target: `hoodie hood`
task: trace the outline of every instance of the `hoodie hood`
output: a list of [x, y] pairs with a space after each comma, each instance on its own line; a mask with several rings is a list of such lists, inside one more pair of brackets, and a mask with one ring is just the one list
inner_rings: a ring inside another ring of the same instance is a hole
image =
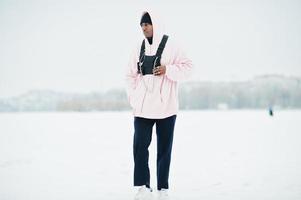
[[[161, 16], [159, 16], [159, 14], [152, 10], [146, 10], [144, 11], [143, 11], [139, 20], [140, 21], [144, 14], [147, 13], [149, 14], [152, 22], [153, 30], [153, 44], [159, 44], [161, 40], [164, 33], [165, 35], [165, 27], [162, 22], [163, 20]], [[144, 35], [144, 39], [145, 37], [147, 44], [148, 42], [148, 41], [146, 37]]]

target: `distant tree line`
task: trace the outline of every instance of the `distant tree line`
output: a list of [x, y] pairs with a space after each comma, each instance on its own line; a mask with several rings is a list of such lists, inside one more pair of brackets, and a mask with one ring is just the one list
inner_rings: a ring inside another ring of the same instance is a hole
[[[180, 84], [179, 89], [179, 97], [180, 109], [186, 110], [195, 109], [265, 109], [269, 107], [273, 107], [281, 109], [294, 109], [301, 108], [301, 78], [280, 76], [279, 75], [259, 76], [249, 81], [233, 82], [185, 82]], [[95, 92], [87, 94], [71, 94], [63, 93], [47, 90], [34, 90], [19, 96], [4, 99], [0, 99], [0, 112], [36, 111], [107, 111], [111, 110], [114, 111], [127, 110], [131, 109], [127, 100], [125, 89], [114, 89], [107, 92]]]
[[285, 78], [281, 76], [262, 76], [264, 77], [259, 77], [250, 81], [238, 82], [197, 82], [182, 85], [180, 90], [181, 94], [179, 95], [180, 99], [180, 108], [185, 109], [215, 109], [224, 105], [230, 109], [244, 109], [242, 108], [254, 109], [271, 107], [284, 108], [301, 108], [301, 78]]

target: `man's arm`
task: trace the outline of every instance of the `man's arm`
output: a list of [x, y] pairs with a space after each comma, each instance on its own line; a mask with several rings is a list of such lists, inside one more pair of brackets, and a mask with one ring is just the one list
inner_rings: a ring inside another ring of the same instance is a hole
[[128, 101], [130, 101], [130, 98], [133, 93], [134, 89], [135, 90], [137, 78], [138, 76], [137, 68], [137, 64], [136, 53], [133, 51], [130, 57], [130, 59], [128, 63], [128, 65], [126, 69], [126, 73], [125, 79], [126, 85], [126, 89]]
[[174, 47], [175, 50], [172, 64], [167, 65], [165, 66], [165, 70], [166, 76], [170, 79], [174, 81], [181, 81], [185, 80], [189, 78], [192, 72], [192, 66], [193, 68], [192, 61], [189, 59], [188, 59], [182, 49], [177, 47]]

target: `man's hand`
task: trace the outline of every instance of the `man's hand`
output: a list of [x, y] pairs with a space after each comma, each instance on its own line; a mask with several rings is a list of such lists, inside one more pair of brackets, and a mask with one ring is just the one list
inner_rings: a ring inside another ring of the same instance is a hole
[[162, 65], [160, 66], [158, 66], [153, 69], [153, 74], [156, 76], [164, 75], [166, 71], [166, 66]]

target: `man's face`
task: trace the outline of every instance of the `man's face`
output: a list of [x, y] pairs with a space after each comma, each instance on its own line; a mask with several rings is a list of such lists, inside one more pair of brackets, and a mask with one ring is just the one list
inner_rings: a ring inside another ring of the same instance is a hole
[[141, 26], [143, 33], [145, 37], [152, 37], [153, 35], [153, 26], [151, 24], [147, 23], [142, 23]]

